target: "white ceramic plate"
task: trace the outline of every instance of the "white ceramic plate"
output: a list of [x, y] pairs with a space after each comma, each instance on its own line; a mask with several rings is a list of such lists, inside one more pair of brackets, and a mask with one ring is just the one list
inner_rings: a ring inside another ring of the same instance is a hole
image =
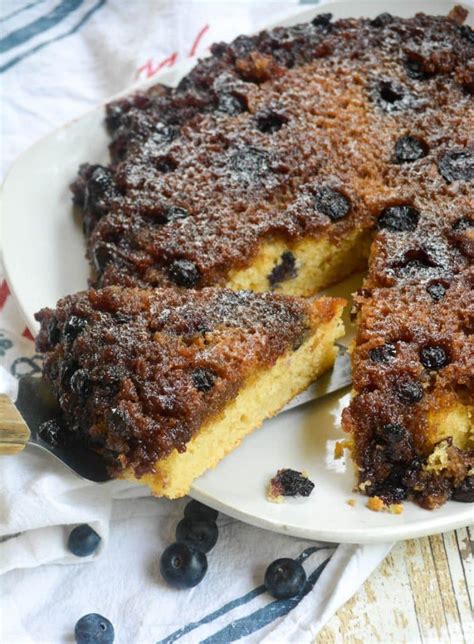
[[[334, 442], [342, 436], [338, 423], [341, 410], [348, 401], [348, 393], [333, 395], [327, 399], [285, 413], [267, 422], [216, 468], [196, 481], [191, 495], [232, 516], [264, 528], [294, 535], [336, 542], [373, 542], [416, 537], [468, 525], [474, 520], [473, 506], [451, 502], [431, 513], [406, 502], [403, 515], [370, 512], [365, 506], [366, 499], [351, 493], [354, 482], [351, 464], [333, 459]], [[84, 258], [84, 241], [79, 225], [72, 216], [69, 186], [82, 162], [105, 162], [107, 158], [107, 138], [103, 125], [103, 108], [99, 107], [41, 140], [24, 154], [13, 166], [3, 188], [3, 253], [10, 287], [33, 332], [38, 330], [33, 313], [46, 305], [53, 306], [61, 296], [86, 288], [89, 268]], [[388, 3], [370, 2], [347, 2], [319, 8], [320, 13], [328, 9], [337, 17], [374, 16], [383, 11], [407, 17], [419, 11], [446, 15], [454, 3], [443, 0], [401, 0]], [[317, 487], [309, 499], [292, 499], [282, 504], [272, 504], [265, 499], [266, 484], [281, 466], [307, 470]], [[189, 69], [189, 65], [156, 76], [152, 81], [173, 84]], [[318, 11], [314, 8], [302, 12], [284, 24], [289, 25], [311, 19]], [[356, 287], [356, 279], [331, 291], [349, 292]], [[347, 504], [348, 498], [356, 498], [355, 508]]]

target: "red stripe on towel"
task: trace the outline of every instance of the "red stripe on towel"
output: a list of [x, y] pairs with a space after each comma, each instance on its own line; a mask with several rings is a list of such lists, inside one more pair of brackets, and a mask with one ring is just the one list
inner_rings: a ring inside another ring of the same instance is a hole
[[7, 299], [10, 294], [10, 291], [7, 283], [5, 279], [1, 284], [0, 289], [0, 311], [4, 306]]
[[22, 336], [28, 339], [29, 340], [34, 341], [34, 337], [33, 336], [28, 328], [25, 328], [22, 334]]
[[190, 51], [189, 53], [189, 57], [191, 57], [195, 56], [198, 47], [201, 40], [204, 35], [209, 29], [209, 25], [207, 23], [199, 32], [194, 41]]

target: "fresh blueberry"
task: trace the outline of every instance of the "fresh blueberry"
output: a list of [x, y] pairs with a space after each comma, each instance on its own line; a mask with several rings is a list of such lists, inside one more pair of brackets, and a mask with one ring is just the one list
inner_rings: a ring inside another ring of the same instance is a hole
[[294, 559], [286, 558], [280, 558], [271, 563], [268, 567], [265, 574], [264, 584], [268, 592], [274, 597], [278, 599], [283, 599], [293, 597], [301, 593], [306, 582], [306, 574], [301, 564]]
[[174, 543], [167, 547], [161, 556], [160, 565], [160, 571], [163, 578], [172, 586], [179, 589], [190, 588], [195, 586], [201, 582], [205, 575], [208, 567], [206, 555], [194, 547], [184, 543]]
[[219, 513], [215, 510], [195, 500], [191, 500], [186, 506], [184, 512], [184, 517], [204, 519], [211, 521], [216, 521]]
[[73, 529], [70, 534], [68, 540], [68, 548], [73, 555], [80, 557], [84, 557], [89, 556], [94, 553], [100, 544], [101, 538], [88, 524], [82, 524]]
[[109, 620], [101, 615], [95, 613], [91, 613], [80, 618], [76, 624], [74, 632], [76, 644], [112, 644], [115, 636], [113, 625]]
[[178, 524], [176, 530], [176, 538], [177, 542], [184, 543], [193, 546], [202, 552], [207, 553], [215, 546], [218, 538], [218, 529], [215, 522], [200, 518], [196, 518], [184, 517]]

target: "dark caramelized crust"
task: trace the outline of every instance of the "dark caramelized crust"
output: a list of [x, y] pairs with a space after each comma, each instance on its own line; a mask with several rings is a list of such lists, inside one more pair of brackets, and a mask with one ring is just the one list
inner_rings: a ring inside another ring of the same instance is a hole
[[196, 66], [174, 91], [158, 86], [145, 93], [120, 100], [107, 107], [113, 160], [111, 167], [84, 166], [74, 188], [76, 202], [84, 207], [84, 224], [89, 237], [89, 256], [96, 273], [96, 284], [201, 286], [226, 283], [230, 272], [249, 266], [263, 242], [281, 238], [290, 243], [302, 238], [327, 236], [335, 244], [353, 230], [369, 229], [387, 206], [399, 203], [430, 207], [432, 219], [442, 219], [455, 194], [460, 211], [470, 212], [466, 185], [472, 178], [474, 44], [471, 29], [446, 18], [420, 15], [408, 20], [385, 16], [375, 20], [343, 20], [332, 23], [327, 16], [292, 28], [281, 28], [213, 47], [213, 55]]
[[213, 417], [233, 398], [249, 375], [274, 364], [282, 354], [299, 346], [319, 322], [331, 320], [341, 301], [324, 299], [315, 304], [287, 296], [209, 289], [198, 292], [170, 289], [144, 290], [110, 287], [99, 291], [93, 290], [66, 297], [58, 303], [56, 310], [44, 309], [36, 315], [42, 326], [37, 341], [38, 350], [45, 353], [44, 375], [53, 385], [69, 428], [106, 454], [116, 472], [123, 467], [131, 467], [138, 476], [150, 470], [156, 461], [174, 450], [184, 451], [187, 443], [206, 419]]

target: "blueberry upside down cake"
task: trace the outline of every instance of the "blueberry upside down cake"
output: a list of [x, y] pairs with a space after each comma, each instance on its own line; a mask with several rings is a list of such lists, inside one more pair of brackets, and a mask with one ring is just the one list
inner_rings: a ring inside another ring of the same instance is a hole
[[[273, 412], [306, 381], [281, 366], [297, 340], [301, 322], [270, 324], [271, 332], [262, 330], [260, 314], [272, 319], [273, 306], [309, 313], [301, 301], [255, 297], [198, 289], [213, 287], [308, 296], [367, 265], [365, 284], [355, 297], [356, 340], [353, 349], [354, 398], [343, 416], [343, 427], [350, 434], [359, 488], [384, 508], [410, 497], [430, 509], [449, 499], [474, 501], [474, 104], [474, 36], [463, 8], [455, 7], [447, 18], [422, 15], [403, 20], [385, 13], [374, 19], [332, 20], [329, 14], [318, 15], [311, 23], [239, 37], [231, 44], [220, 43], [174, 89], [159, 85], [107, 105], [106, 123], [111, 137], [109, 166], [83, 165], [72, 188], [75, 202], [81, 210], [93, 272], [92, 287], [106, 289], [62, 301], [56, 315], [43, 311], [39, 348], [49, 351], [45, 372], [56, 384], [72, 423], [117, 453], [117, 468], [153, 479], [155, 488], [180, 493], [189, 485], [164, 473], [180, 458], [195, 474], [202, 470], [198, 450], [202, 423], [226, 422], [224, 403], [231, 406], [235, 428], [245, 426], [257, 399], [267, 401], [251, 425]], [[94, 376], [89, 394], [77, 393], [67, 366], [71, 357], [79, 370], [122, 368], [120, 392], [101, 391], [110, 376]], [[88, 320], [85, 333], [71, 345], [63, 333], [69, 315]], [[209, 302], [229, 301], [237, 301], [234, 326], [224, 323]], [[274, 401], [264, 392], [274, 370], [288, 381]], [[205, 444], [213, 463], [240, 437]], [[58, 324], [60, 343], [53, 347], [47, 337], [47, 325]], [[209, 332], [194, 327], [195, 305], [210, 325]], [[291, 356], [314, 360], [307, 341]], [[163, 371], [156, 360], [176, 360], [180, 367]], [[210, 391], [201, 391], [193, 382], [195, 367]], [[119, 290], [115, 287], [177, 289], [160, 291]], [[313, 375], [319, 371], [320, 358], [304, 372]], [[242, 347], [234, 369], [233, 342]], [[325, 340], [322, 351], [325, 366], [331, 353]], [[123, 326], [119, 319], [129, 308], [131, 317]], [[244, 302], [251, 302], [251, 315], [244, 315]], [[96, 357], [101, 364], [77, 366]], [[311, 305], [335, 311], [328, 302]]]
[[155, 494], [174, 498], [187, 493], [194, 478], [213, 466], [266, 418], [271, 416], [333, 364], [335, 353], [334, 340], [344, 333], [340, 317], [345, 301], [326, 297], [315, 301], [272, 293], [235, 292], [227, 289], [206, 288], [200, 291], [167, 288], [151, 289], [108, 287], [66, 297], [58, 303], [56, 310], [44, 309], [37, 315], [42, 327], [36, 343], [45, 354], [44, 374], [58, 395], [68, 429], [104, 455], [114, 476], [133, 479], [149, 485]]

